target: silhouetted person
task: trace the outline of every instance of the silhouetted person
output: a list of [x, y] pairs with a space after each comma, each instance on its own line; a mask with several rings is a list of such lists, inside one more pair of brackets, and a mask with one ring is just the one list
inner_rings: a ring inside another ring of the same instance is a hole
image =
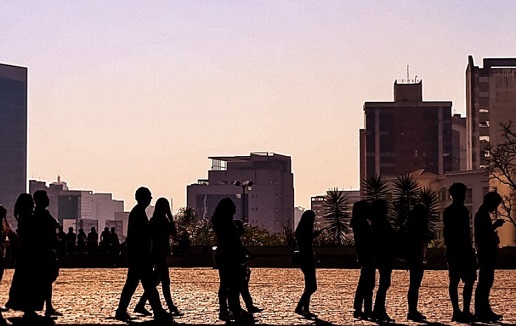
[[59, 224], [46, 208], [49, 206], [49, 199], [45, 190], [37, 190], [33, 195], [35, 205], [34, 216], [35, 221], [41, 226], [40, 233], [42, 240], [40, 244], [45, 254], [42, 258], [44, 265], [40, 266], [42, 274], [45, 274], [44, 281], [43, 279], [46, 295], [45, 299], [46, 305], [45, 316], [62, 316], [62, 314], [54, 309], [52, 302], [52, 285], [58, 277], [57, 244], [58, 244], [56, 230], [58, 228]]
[[115, 227], [111, 227], [111, 231], [109, 237], [110, 247], [110, 251], [113, 257], [118, 257], [120, 250], [120, 243], [118, 235], [116, 232], [116, 228]]
[[[40, 221], [36, 220], [33, 214], [34, 204], [31, 194], [24, 193], [19, 195], [16, 201], [14, 209], [14, 215], [18, 222], [18, 233], [20, 242], [19, 253], [15, 265], [15, 269], [9, 294], [9, 299], [6, 305], [7, 308], [24, 312], [24, 318], [32, 321], [39, 317], [35, 312], [43, 309], [44, 302], [47, 296], [46, 278], [49, 277], [39, 267], [45, 265], [46, 247], [43, 243], [42, 232], [42, 226]], [[34, 266], [38, 266], [38, 269], [34, 269]]]
[[187, 230], [185, 229], [183, 229], [180, 234], [178, 244], [180, 252], [180, 255], [185, 256], [183, 255], [188, 255], [189, 250], [191, 243], [189, 234]]
[[75, 254], [76, 248], [76, 239], [77, 237], [72, 226], [68, 228], [68, 232], [66, 235], [66, 243], [68, 255], [72, 255]]
[[489, 322], [501, 320], [502, 315], [494, 313], [491, 308], [489, 301], [490, 290], [493, 284], [499, 239], [496, 230], [505, 223], [503, 219], [497, 219], [492, 224], [490, 214], [496, 212], [497, 208], [502, 202], [502, 198], [497, 192], [489, 192], [485, 194], [482, 204], [475, 215], [474, 221], [475, 239], [479, 268], [479, 275], [477, 287], [475, 293], [475, 315], [479, 321]]
[[373, 236], [373, 244], [375, 259], [375, 265], [379, 272], [379, 283], [373, 311], [373, 318], [379, 321], [392, 321], [386, 311], [385, 303], [386, 299], [386, 294], [391, 285], [391, 277], [393, 268], [396, 258], [395, 237], [395, 232], [391, 225], [387, 219], [388, 207], [386, 200], [378, 199], [371, 204], [370, 218], [371, 216], [371, 225]]
[[[255, 306], [251, 295], [249, 290], [249, 286], [251, 271], [247, 262], [252, 259], [252, 254], [247, 250], [248, 249], [244, 247], [245, 262], [241, 266], [241, 279], [240, 294], [246, 306], [247, 312], [252, 314], [257, 313], [263, 311], [263, 309]], [[244, 226], [241, 220], [234, 220], [236, 227], [241, 238], [244, 234]]]
[[302, 215], [295, 232], [296, 241], [300, 257], [299, 262], [300, 268], [304, 276], [304, 291], [295, 309], [295, 312], [307, 318], [312, 318], [317, 316], [310, 312], [309, 306], [312, 294], [316, 292], [317, 288], [316, 271], [317, 260], [313, 248], [313, 240], [320, 235], [321, 231], [314, 231], [315, 213], [311, 210], [306, 210]]
[[63, 226], [59, 226], [58, 228], [57, 237], [58, 244], [57, 245], [57, 251], [58, 255], [62, 256], [66, 254], [67, 250], [66, 251], [67, 245], [66, 241], [67, 237], [66, 234], [63, 229]]
[[409, 215], [406, 226], [406, 260], [409, 271], [409, 287], [407, 295], [408, 309], [407, 319], [417, 322], [425, 321], [426, 317], [417, 310], [418, 304], [419, 291], [424, 273], [424, 266], [427, 247], [430, 240], [428, 229], [428, 221], [429, 211], [423, 204], [415, 204]]
[[92, 256], [98, 254], [98, 234], [95, 227], [91, 227], [91, 229], [87, 236], [87, 249], [88, 255]]
[[230, 198], [223, 198], [219, 202], [214, 211], [212, 218], [212, 223], [217, 243], [217, 249], [215, 253], [215, 259], [219, 272], [220, 283], [218, 292], [219, 304], [219, 320], [228, 321], [233, 318], [238, 321], [246, 319], [250, 317], [241, 307], [239, 298], [240, 294], [241, 278], [241, 266], [245, 261], [245, 257], [244, 250], [237, 227], [233, 222], [233, 216], [236, 211], [236, 206]]
[[[6, 257], [5, 257], [7, 237], [11, 238], [12, 231], [7, 221], [6, 216], [7, 212], [6, 208], [0, 205], [0, 218], [1, 222], [0, 235], [0, 280], [1, 281], [3, 277], [6, 264]], [[0, 325], [7, 325], [7, 323], [4, 319], [0, 309]]]
[[106, 255], [108, 255], [110, 251], [110, 232], [108, 227], [105, 227], [101, 234], [100, 239], [100, 248], [101, 254]]
[[[151, 253], [154, 266], [154, 277], [157, 285], [160, 281], [162, 285], [162, 292], [170, 312], [173, 316], [181, 316], [182, 314], [174, 304], [171, 296], [170, 283], [170, 277], [168, 265], [168, 258], [171, 254], [170, 241], [170, 237], [178, 234], [172, 216], [170, 205], [166, 198], [159, 198], [156, 203], [153, 215], [150, 221], [150, 225], [152, 241]], [[150, 315], [145, 306], [147, 299], [147, 294], [144, 292], [136, 306], [134, 312], [146, 315]]]
[[121, 294], [120, 301], [115, 316], [116, 320], [127, 321], [131, 318], [127, 312], [127, 308], [140, 280], [142, 284], [154, 313], [154, 320], [165, 321], [170, 320], [170, 315], [168, 315], [161, 305], [153, 275], [153, 263], [151, 257], [151, 228], [145, 210], [150, 203], [152, 198], [150, 190], [144, 187], [141, 187], [136, 190], [135, 197], [137, 204], [131, 211], [128, 219], [127, 250], [128, 268], [126, 281]]
[[79, 233], [77, 235], [77, 251], [79, 255], [83, 255], [85, 253], [86, 249], [86, 244], [87, 236], [83, 229], [79, 229]]
[[360, 275], [354, 299], [354, 311], [353, 316], [356, 318], [363, 318], [367, 319], [372, 317], [372, 301], [373, 291], [375, 284], [375, 271], [374, 258], [373, 237], [371, 227], [369, 223], [370, 205], [366, 200], [354, 202], [353, 206], [352, 215], [350, 223], [354, 234], [355, 249], [358, 262], [361, 268]]
[[[444, 211], [443, 216], [443, 233], [446, 249], [445, 253], [448, 265], [449, 275], [449, 294], [453, 310], [452, 321], [465, 322], [472, 321], [474, 318], [470, 311], [470, 306], [472, 294], [473, 286], [476, 279], [476, 267], [477, 263], [471, 237], [470, 224], [470, 213], [464, 204], [467, 188], [464, 184], [459, 182], [451, 184], [449, 191], [453, 201]], [[464, 283], [463, 294], [463, 310], [459, 309], [458, 286], [461, 279]]]

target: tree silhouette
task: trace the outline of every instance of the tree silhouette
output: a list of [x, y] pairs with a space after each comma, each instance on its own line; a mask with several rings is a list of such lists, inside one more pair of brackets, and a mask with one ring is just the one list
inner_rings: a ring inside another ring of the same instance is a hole
[[440, 220], [439, 211], [439, 201], [436, 193], [428, 188], [424, 188], [419, 191], [418, 195], [418, 199], [419, 203], [420, 203], [426, 207], [428, 215], [427, 217], [428, 223], [428, 233], [431, 239], [435, 239], [437, 236], [440, 230], [439, 224]]
[[399, 176], [394, 180], [392, 193], [393, 197], [391, 213], [390, 218], [395, 228], [400, 229], [404, 227], [405, 225], [413, 205], [417, 203], [419, 199], [420, 188], [415, 178], [409, 174], [404, 174]]
[[362, 183], [363, 196], [365, 200], [371, 202], [378, 199], [382, 199], [387, 200], [389, 196], [389, 191], [387, 183], [380, 175], [374, 175], [372, 176], [366, 176]]
[[342, 245], [346, 243], [346, 234], [349, 230], [349, 221], [350, 217], [348, 211], [348, 199], [343, 191], [339, 191], [338, 188], [328, 190], [324, 199], [324, 213], [323, 217], [326, 222], [328, 232], [332, 235], [337, 245]]

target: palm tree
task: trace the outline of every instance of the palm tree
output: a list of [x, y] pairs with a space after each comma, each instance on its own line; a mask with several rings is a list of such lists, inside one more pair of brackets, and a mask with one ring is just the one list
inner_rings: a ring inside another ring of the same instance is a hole
[[418, 202], [419, 198], [420, 188], [415, 178], [409, 174], [404, 174], [397, 177], [393, 184], [393, 198], [391, 219], [396, 229], [400, 229], [403, 228], [407, 220], [412, 207]]
[[350, 217], [348, 211], [348, 199], [344, 193], [344, 192], [338, 190], [338, 187], [327, 191], [324, 201], [324, 213], [323, 218], [326, 222], [328, 231], [334, 238], [337, 245], [341, 245], [345, 243], [346, 238], [346, 234], [349, 230], [349, 221]]
[[418, 197], [418, 201], [426, 207], [428, 214], [427, 218], [428, 220], [428, 233], [431, 239], [435, 239], [439, 231], [439, 223], [440, 219], [439, 212], [439, 201], [436, 193], [428, 188], [424, 188], [419, 191]]
[[370, 202], [378, 199], [382, 199], [387, 200], [389, 195], [387, 183], [381, 176], [374, 175], [372, 176], [366, 176], [362, 183], [362, 187], [364, 194], [364, 199]]

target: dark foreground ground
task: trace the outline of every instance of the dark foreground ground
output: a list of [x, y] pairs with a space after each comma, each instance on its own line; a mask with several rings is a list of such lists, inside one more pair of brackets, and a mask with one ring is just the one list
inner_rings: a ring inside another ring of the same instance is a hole
[[[302, 273], [296, 269], [277, 269], [257, 268], [252, 272], [250, 288], [257, 306], [265, 308], [264, 312], [256, 315], [256, 325], [375, 325], [371, 322], [354, 320], [352, 316], [352, 302], [359, 270], [318, 269], [318, 281], [319, 289], [313, 297], [312, 311], [318, 313], [320, 320], [310, 321], [301, 318], [292, 312], [303, 289]], [[125, 279], [125, 269], [63, 269], [54, 287], [54, 306], [65, 315], [54, 321], [59, 325], [124, 325], [112, 318], [118, 303], [119, 295]], [[177, 305], [186, 315], [176, 319], [177, 324], [196, 325], [223, 325], [217, 318], [217, 308], [218, 304], [216, 294], [218, 279], [217, 271], [209, 268], [171, 268], [171, 272], [173, 297]], [[461, 325], [450, 322], [451, 310], [447, 292], [447, 271], [427, 271], [424, 278], [420, 295], [420, 309], [428, 318], [429, 323], [436, 325]], [[516, 325], [516, 271], [499, 270], [496, 274], [496, 279], [492, 294], [492, 306], [495, 311], [504, 315], [503, 325]], [[396, 325], [418, 325], [406, 321], [406, 295], [408, 283], [408, 271], [395, 271], [393, 275], [393, 285], [388, 294], [387, 301], [389, 315], [396, 320]], [[13, 270], [7, 270], [0, 286], [0, 306], [6, 303]], [[3, 316], [20, 325], [19, 312], [7, 312]], [[148, 319], [140, 318], [133, 321], [137, 325], [149, 325], [154, 324]], [[129, 307], [134, 308], [135, 298]], [[141, 295], [141, 287], [136, 293]]]

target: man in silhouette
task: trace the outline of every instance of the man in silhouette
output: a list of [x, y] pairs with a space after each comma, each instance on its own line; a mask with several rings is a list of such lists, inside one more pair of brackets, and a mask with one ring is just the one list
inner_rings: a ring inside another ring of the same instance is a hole
[[144, 187], [141, 187], [136, 190], [135, 197], [137, 204], [131, 211], [128, 219], [127, 248], [128, 268], [126, 281], [122, 291], [118, 308], [115, 315], [116, 320], [127, 321], [131, 318], [127, 312], [130, 301], [140, 281], [141, 281], [145, 292], [148, 296], [149, 302], [153, 310], [155, 320], [164, 321], [170, 320], [170, 315], [166, 313], [161, 304], [153, 276], [153, 265], [151, 257], [151, 235], [149, 222], [145, 210], [150, 203], [152, 198], [150, 190]]
[[[453, 310], [452, 321], [463, 322], [468, 322], [474, 319], [470, 311], [470, 306], [472, 294], [473, 286], [476, 279], [476, 259], [472, 244], [470, 226], [470, 213], [464, 204], [467, 187], [462, 183], [454, 183], [448, 188], [453, 201], [444, 211], [443, 216], [443, 232], [446, 249], [446, 256], [449, 272], [449, 294]], [[458, 301], [458, 286], [461, 279], [464, 283], [463, 294], [463, 310], [461, 311]]]
[[503, 316], [493, 312], [490, 306], [489, 299], [490, 291], [494, 281], [494, 274], [499, 240], [496, 229], [503, 225], [505, 221], [501, 219], [497, 219], [492, 224], [490, 214], [495, 212], [497, 208], [502, 202], [502, 198], [497, 192], [489, 192], [485, 194], [482, 204], [475, 215], [474, 222], [475, 238], [479, 267], [479, 275], [477, 287], [475, 293], [475, 315], [479, 321], [486, 322], [491, 322], [500, 320]]
[[91, 229], [87, 236], [87, 251], [88, 255], [92, 256], [97, 254], [98, 250], [98, 234], [95, 227], [91, 227]]
[[100, 246], [101, 254], [106, 255], [108, 255], [110, 252], [110, 232], [108, 227], [105, 227], [101, 234], [100, 239]]
[[69, 227], [68, 229], [68, 233], [66, 235], [66, 241], [67, 245], [68, 255], [72, 255], [75, 254], [76, 244], [76, 235], [74, 232], [73, 227]]

